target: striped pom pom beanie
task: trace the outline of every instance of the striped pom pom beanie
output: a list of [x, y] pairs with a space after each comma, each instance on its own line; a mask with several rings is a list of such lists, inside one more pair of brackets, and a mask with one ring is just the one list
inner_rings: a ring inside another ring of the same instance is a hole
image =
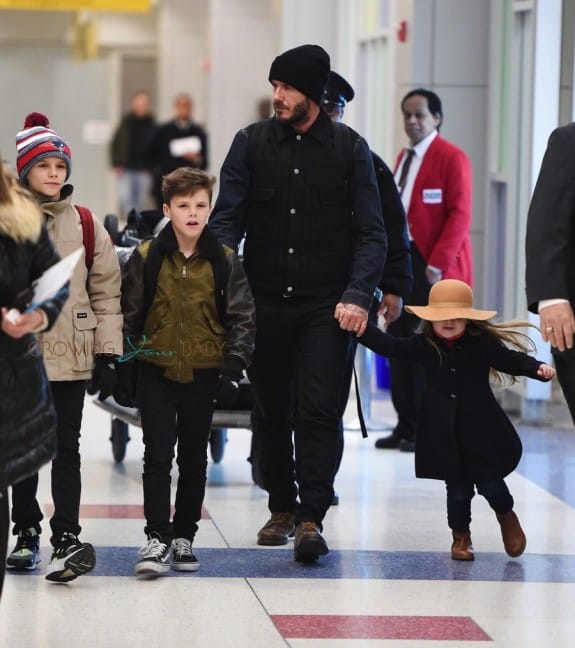
[[49, 128], [49, 119], [41, 113], [33, 112], [26, 117], [23, 130], [17, 133], [16, 139], [17, 157], [17, 168], [21, 184], [26, 185], [28, 172], [39, 161], [48, 157], [58, 157], [66, 162], [67, 170], [66, 180], [71, 174], [71, 152], [69, 146], [54, 131]]

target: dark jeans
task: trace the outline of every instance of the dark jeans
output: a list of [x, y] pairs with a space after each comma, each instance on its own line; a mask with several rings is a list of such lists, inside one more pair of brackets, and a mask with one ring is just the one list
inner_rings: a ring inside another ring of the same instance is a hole
[[476, 483], [465, 480], [446, 480], [447, 502], [447, 512], [448, 526], [455, 531], [463, 531], [468, 530], [471, 522], [471, 501], [474, 496], [476, 487], [478, 493], [484, 497], [495, 512], [499, 514], [507, 513], [513, 509], [514, 500], [504, 480], [500, 479], [495, 481]]
[[[80, 469], [81, 461], [79, 447], [83, 407], [87, 381], [50, 381], [57, 418], [57, 452], [51, 467], [51, 488], [54, 507], [54, 513], [50, 521], [52, 533], [51, 542], [53, 546], [62, 532], [80, 533], [79, 516], [81, 489], [81, 476]], [[36, 497], [38, 485], [38, 474], [16, 484], [12, 488], [12, 520], [14, 524], [13, 532], [16, 536], [19, 531], [33, 527], [40, 533], [40, 521], [44, 518]]]
[[[183, 537], [193, 542], [198, 526], [205, 493], [207, 466], [207, 449], [214, 409], [214, 399], [218, 385], [218, 370], [204, 370], [201, 377], [190, 383], [179, 383], [163, 378], [163, 369], [148, 363], [139, 362], [138, 398], [145, 450], [143, 474], [144, 513], [146, 519], [145, 534], [158, 533], [167, 544], [175, 537]], [[178, 477], [173, 522], [170, 522], [171, 471], [177, 442]]]
[[250, 374], [254, 387], [254, 416], [261, 455], [262, 482], [269, 495], [268, 509], [273, 512], [296, 512], [296, 522], [304, 520], [314, 521], [320, 526], [333, 498], [333, 479], [338, 461], [342, 396], [349, 357], [350, 338], [334, 318], [335, 299], [256, 298], [257, 333], [254, 360]]
[[[393, 434], [402, 439], [413, 441], [415, 437], [417, 418], [426, 386], [425, 374], [420, 363], [393, 359], [389, 359], [391, 400], [398, 418]], [[427, 305], [430, 286], [425, 274], [426, 262], [412, 242], [411, 247], [414, 280], [412, 292], [406, 300], [406, 305]], [[399, 318], [388, 326], [388, 332], [395, 337], [412, 337], [420, 322], [419, 318], [404, 310]]]

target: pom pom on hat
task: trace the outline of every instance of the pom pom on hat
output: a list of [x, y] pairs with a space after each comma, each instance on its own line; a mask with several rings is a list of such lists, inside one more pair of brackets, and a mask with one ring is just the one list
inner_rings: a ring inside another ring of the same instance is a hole
[[22, 185], [27, 185], [27, 176], [31, 168], [42, 159], [49, 157], [56, 157], [65, 161], [67, 168], [66, 180], [71, 174], [71, 152], [67, 143], [56, 134], [49, 126], [49, 119], [41, 113], [33, 112], [26, 116], [23, 130], [19, 131], [16, 137], [17, 159], [17, 169]]
[[270, 68], [269, 77], [270, 82], [274, 80], [285, 83], [295, 88], [318, 104], [320, 104], [325, 87], [327, 83], [330, 70], [330, 57], [324, 49], [317, 45], [305, 44], [286, 51], [275, 58]]

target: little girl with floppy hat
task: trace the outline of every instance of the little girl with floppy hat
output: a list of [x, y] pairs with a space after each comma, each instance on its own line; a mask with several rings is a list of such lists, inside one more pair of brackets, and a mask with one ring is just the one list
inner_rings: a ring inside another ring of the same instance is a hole
[[486, 498], [500, 524], [504, 546], [508, 556], [517, 557], [525, 550], [526, 538], [513, 508], [514, 501], [504, 480], [517, 466], [522, 452], [522, 445], [514, 426], [495, 398], [490, 385], [490, 376], [502, 380], [502, 375], [521, 376], [547, 381], [555, 375], [554, 368], [529, 356], [526, 351], [534, 350], [534, 343], [516, 328], [530, 326], [527, 322], [490, 322], [497, 312], [473, 308], [473, 292], [466, 283], [452, 278], [436, 282], [431, 289], [427, 306], [405, 306], [407, 310], [421, 318], [420, 333], [408, 338], [396, 338], [370, 324], [358, 341], [382, 356], [422, 363], [427, 377], [427, 385], [418, 422], [415, 456], [416, 477], [445, 480], [447, 493], [447, 518], [453, 537], [451, 556], [453, 560], [474, 560], [470, 533], [471, 503], [475, 490]]

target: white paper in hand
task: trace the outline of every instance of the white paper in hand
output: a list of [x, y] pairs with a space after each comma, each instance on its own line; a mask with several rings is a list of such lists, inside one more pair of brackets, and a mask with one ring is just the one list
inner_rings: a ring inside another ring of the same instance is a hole
[[75, 267], [82, 255], [83, 251], [82, 246], [46, 270], [33, 284], [34, 292], [31, 304], [27, 310], [32, 310], [44, 301], [53, 298], [71, 277]]
[[189, 154], [194, 154], [201, 153], [202, 149], [201, 139], [197, 136], [189, 136], [191, 137], [178, 138], [171, 140], [169, 144], [170, 152], [172, 156], [179, 157]]

